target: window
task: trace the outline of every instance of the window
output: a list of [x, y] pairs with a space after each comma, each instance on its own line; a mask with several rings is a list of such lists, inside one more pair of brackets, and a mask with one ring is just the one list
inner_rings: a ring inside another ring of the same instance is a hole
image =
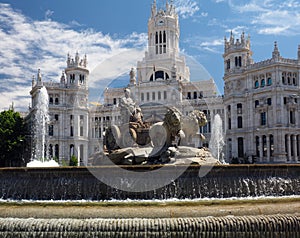
[[158, 100], [161, 100], [161, 92], [159, 90], [158, 95]]
[[259, 136], [256, 136], [255, 140], [256, 146], [256, 156], [259, 157], [260, 157], [260, 153], [259, 140]]
[[167, 97], [167, 91], [164, 91], [164, 98], [166, 101]]
[[57, 122], [59, 118], [59, 115], [57, 114], [55, 114], [55, 117], [54, 117]]
[[84, 84], [84, 75], [80, 75], [79, 79], [80, 83], [80, 84]]
[[291, 77], [291, 73], [288, 73], [287, 80], [288, 84], [291, 85], [292, 84]]
[[254, 87], [257, 88], [259, 87], [259, 83], [257, 79], [254, 84]]
[[49, 157], [52, 158], [53, 158], [53, 146], [51, 143], [49, 146]]
[[141, 93], [141, 101], [144, 101], [144, 93]]
[[296, 87], [297, 83], [297, 73], [293, 73], [293, 85], [295, 85]]
[[57, 143], [55, 146], [55, 156], [58, 160], [59, 156], [59, 146]]
[[55, 98], [55, 105], [58, 105], [59, 103], [59, 98]]
[[238, 157], [244, 157], [244, 146], [243, 139], [244, 138], [240, 137], [238, 139]]
[[166, 31], [158, 31], [160, 32], [156, 32], [155, 37], [155, 44], [156, 54], [161, 54], [166, 53], [166, 40], [167, 36], [166, 35]]
[[283, 98], [284, 104], [287, 104], [287, 98], [285, 97]]
[[265, 79], [262, 79], [261, 82], [261, 87], [264, 87], [265, 85]]
[[83, 126], [80, 126], [80, 136], [83, 136]]
[[238, 128], [243, 128], [243, 123], [242, 116], [238, 116], [237, 120]]
[[295, 111], [291, 110], [290, 113], [290, 124], [295, 124], [296, 120], [295, 115]]
[[113, 98], [113, 104], [116, 105], [117, 103], [117, 99], [115, 98]]
[[154, 102], [155, 98], [155, 92], [152, 92], [152, 99]]
[[256, 109], [259, 105], [259, 100], [255, 100], [255, 107]]
[[272, 98], [267, 98], [267, 103], [268, 105], [272, 105]]
[[282, 83], [285, 84], [286, 84], [286, 73], [284, 71], [282, 74]]
[[70, 82], [71, 84], [75, 83], [75, 74], [70, 74]]
[[188, 92], [187, 95], [187, 99], [191, 99], [191, 92]]
[[228, 118], [228, 129], [231, 130], [231, 118]]
[[260, 115], [261, 119], [261, 125], [266, 125], [266, 112], [262, 112]]
[[74, 136], [73, 127], [74, 126], [70, 126], [70, 136], [73, 137]]
[[193, 94], [193, 98], [196, 99], [197, 99], [197, 92], [194, 92]]
[[199, 98], [202, 99], [203, 97], [203, 91], [200, 91], [199, 94]]
[[270, 78], [267, 79], [267, 84], [268, 86], [272, 85], [272, 79]]
[[151, 93], [147, 92], [147, 101], [151, 100], [150, 99], [150, 94]]
[[230, 68], [230, 60], [229, 58], [226, 62], [226, 65], [228, 71]]
[[242, 114], [242, 105], [243, 104], [239, 103], [237, 105], [237, 112], [238, 114]]
[[263, 156], [266, 157], [267, 155], [267, 139], [265, 135], [264, 134], [262, 138], [263, 150]]
[[274, 150], [274, 136], [271, 134], [269, 137], [270, 144], [269, 147], [270, 145], [269, 151], [270, 149], [270, 156], [273, 156]]
[[53, 125], [49, 125], [48, 129], [50, 130], [48, 132], [49, 136], [53, 136], [54, 134], [54, 126]]
[[52, 105], [53, 103], [53, 99], [52, 95], [49, 99], [49, 104]]
[[236, 57], [235, 58], [235, 66], [237, 67], [241, 67], [242, 65], [242, 57], [240, 56]]

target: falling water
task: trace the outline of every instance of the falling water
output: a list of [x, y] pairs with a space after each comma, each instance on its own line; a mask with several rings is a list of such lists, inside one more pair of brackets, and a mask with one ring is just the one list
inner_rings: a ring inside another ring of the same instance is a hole
[[39, 91], [38, 93], [37, 102], [35, 109], [35, 114], [33, 130], [34, 129], [34, 145], [33, 151], [32, 160], [43, 162], [48, 159], [47, 158], [47, 153], [45, 153], [46, 139], [47, 126], [49, 121], [48, 108], [49, 101], [48, 96], [47, 89], [43, 86]]
[[225, 144], [224, 141], [223, 131], [222, 120], [219, 114], [216, 114], [214, 117], [212, 124], [212, 128], [211, 137], [209, 144], [209, 148], [213, 156], [217, 159], [222, 163], [224, 163], [223, 152], [223, 148]]

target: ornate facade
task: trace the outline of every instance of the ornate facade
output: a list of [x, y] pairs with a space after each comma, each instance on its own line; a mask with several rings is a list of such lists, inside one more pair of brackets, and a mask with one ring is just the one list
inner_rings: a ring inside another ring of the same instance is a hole
[[298, 59], [286, 59], [281, 56], [276, 41], [272, 54], [272, 58], [257, 63], [253, 61], [250, 43], [250, 37], [245, 37], [244, 32], [239, 39], [234, 39], [232, 33], [228, 41], [225, 37], [225, 47], [223, 56], [224, 60], [224, 98], [226, 138], [226, 157], [229, 161], [233, 158], [239, 158], [252, 157], [258, 163], [294, 163], [300, 162], [300, 106], [299, 102], [300, 88], [299, 76], [300, 70], [300, 47], [298, 50]]
[[[252, 55], [250, 37], [246, 37], [244, 32], [238, 40], [231, 34], [229, 39], [225, 38], [224, 47], [224, 97], [217, 96], [217, 89], [213, 79], [206, 79], [200, 78], [196, 81], [191, 82], [189, 68], [186, 64], [185, 59], [179, 52], [180, 30], [178, 16], [172, 3], [166, 3], [165, 9], [157, 9], [156, 1], [154, 0], [148, 24], [148, 47], [143, 59], [137, 62], [137, 67], [130, 70], [127, 87], [131, 93], [131, 97], [141, 108], [145, 121], [154, 123], [162, 120], [168, 107], [175, 106], [185, 115], [195, 109], [205, 111], [209, 123], [198, 131], [206, 136], [205, 141], [200, 141], [200, 137], [188, 138], [188, 144], [198, 147], [209, 145], [210, 135], [214, 115], [219, 114], [223, 120], [223, 128], [226, 133], [225, 148], [225, 161], [230, 162], [235, 159], [253, 158], [249, 162], [264, 163], [300, 163], [300, 83], [299, 79], [300, 69], [300, 46], [297, 59], [286, 59], [281, 56], [276, 41], [271, 58], [260, 62], [253, 62]], [[59, 83], [43, 82], [40, 73], [32, 85], [32, 114], [37, 103], [37, 92], [42, 86], [46, 86], [49, 96], [49, 111], [51, 119], [48, 130], [48, 146], [49, 156], [59, 158], [60, 162], [68, 161], [73, 154], [78, 158], [80, 165], [87, 165], [89, 157], [102, 150], [103, 140], [106, 128], [112, 124], [119, 124], [125, 120], [121, 118], [119, 102], [124, 95], [124, 88], [107, 88], [104, 93], [104, 103], [88, 107], [88, 79], [87, 58], [80, 59], [77, 52], [74, 60], [68, 55], [66, 68]]]
[[50, 121], [47, 130], [47, 144], [48, 156], [52, 158], [56, 157], [61, 164], [68, 163], [72, 155], [76, 156], [79, 165], [87, 164], [89, 139], [88, 128], [89, 111], [88, 104], [88, 80], [89, 72], [87, 69], [87, 58], [80, 59], [78, 53], [76, 53], [75, 60], [68, 55], [67, 62], [67, 66], [63, 72], [59, 83], [49, 82], [44, 82], [39, 71], [36, 81], [33, 78], [32, 89], [30, 93], [32, 97], [32, 106], [31, 115], [33, 115], [37, 105], [38, 91], [41, 87], [45, 86], [47, 90], [49, 98], [49, 113]]
[[[131, 96], [142, 110], [145, 121], [154, 123], [158, 121], [162, 121], [168, 107], [175, 106], [180, 109], [182, 113], [186, 115], [195, 109], [202, 110], [206, 113], [209, 120], [209, 124], [200, 130], [206, 137], [206, 141], [200, 141], [200, 136], [197, 138], [189, 138], [189, 143], [194, 146], [200, 147], [209, 143], [211, 127], [211, 118], [217, 113], [224, 116], [223, 101], [222, 97], [217, 96], [217, 89], [213, 79], [206, 79], [200, 78], [195, 82], [190, 82], [190, 74], [189, 67], [186, 65], [185, 58], [179, 54], [179, 46], [180, 30], [178, 18], [174, 5], [167, 2], [164, 10], [157, 8], [156, 1], [154, 1], [151, 11], [151, 15], [148, 22], [148, 47], [144, 57], [141, 61], [137, 62], [137, 68], [130, 71], [127, 89], [131, 90]], [[120, 123], [120, 112], [119, 101], [124, 95], [124, 88], [107, 88], [104, 93], [104, 104], [90, 108], [90, 155], [100, 150], [103, 138], [103, 133], [107, 125], [111, 123], [116, 124]]]

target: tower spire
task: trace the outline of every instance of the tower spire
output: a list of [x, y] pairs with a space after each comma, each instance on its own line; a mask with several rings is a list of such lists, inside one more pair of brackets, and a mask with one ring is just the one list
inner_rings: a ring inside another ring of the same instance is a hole
[[156, 15], [157, 11], [157, 5], [156, 0], [154, 0], [152, 6], [152, 17], [154, 17]]
[[275, 41], [274, 44], [274, 49], [272, 53], [272, 58], [276, 60], [279, 60], [280, 54], [277, 43], [277, 41]]

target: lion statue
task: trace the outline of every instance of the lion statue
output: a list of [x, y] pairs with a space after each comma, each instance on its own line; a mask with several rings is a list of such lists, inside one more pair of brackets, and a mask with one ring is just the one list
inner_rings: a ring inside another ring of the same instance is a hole
[[[156, 123], [150, 127], [149, 134], [150, 138], [154, 147], [169, 147], [174, 145], [173, 143], [175, 140], [175, 146], [180, 144], [180, 139], [184, 138], [184, 134], [181, 128], [181, 121], [182, 115], [180, 111], [175, 107], [170, 107], [165, 115], [163, 122], [160, 122]], [[177, 138], [177, 143], [176, 141]]]
[[[182, 128], [181, 128], [185, 135], [185, 139], [184, 137], [182, 143], [184, 145], [188, 145], [190, 142], [192, 138], [196, 136], [197, 132], [199, 132], [199, 128], [206, 125], [207, 123], [207, 119], [205, 114], [204, 113], [204, 112], [198, 110], [194, 110], [186, 116], [182, 118], [181, 124]], [[205, 140], [205, 136], [202, 134], [200, 134], [200, 136], [201, 140]]]

